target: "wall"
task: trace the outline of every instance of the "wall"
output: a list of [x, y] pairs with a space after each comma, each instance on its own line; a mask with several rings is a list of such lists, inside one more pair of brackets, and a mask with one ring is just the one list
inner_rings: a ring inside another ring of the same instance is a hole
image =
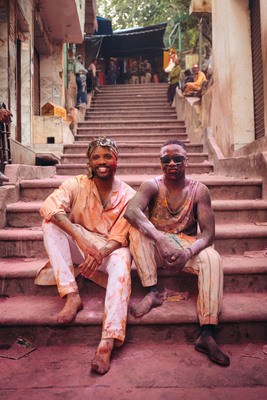
[[251, 47], [250, 28], [250, 22], [248, 4], [248, 0], [227, 0], [221, 1], [213, 0], [213, 59], [214, 81], [211, 126], [213, 133], [217, 143], [220, 147], [225, 156], [229, 156], [236, 150], [240, 148], [254, 140], [253, 90], [252, 81]]
[[53, 46], [53, 50], [52, 55], [40, 55], [40, 84], [41, 90], [40, 97], [41, 97], [40, 101], [41, 107], [48, 102], [64, 107], [64, 103], [65, 97], [64, 91], [63, 66], [62, 68], [63, 60], [63, 47], [62, 43], [58, 43]]
[[267, 4], [266, 0], [261, 0], [260, 2], [261, 18], [261, 28], [262, 48], [263, 70], [263, 77], [264, 83], [263, 81], [264, 89], [264, 95], [265, 103], [264, 113], [265, 135], [265, 140], [267, 137]]

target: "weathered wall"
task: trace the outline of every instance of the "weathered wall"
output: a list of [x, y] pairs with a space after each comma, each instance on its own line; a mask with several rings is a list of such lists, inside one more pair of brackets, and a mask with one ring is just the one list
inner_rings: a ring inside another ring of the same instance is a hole
[[227, 0], [221, 1], [213, 0], [213, 58], [214, 82], [211, 123], [213, 134], [218, 144], [226, 156], [233, 154], [235, 150], [240, 148], [254, 140], [253, 90], [252, 81], [252, 63], [251, 52], [250, 21], [248, 5], [248, 0]]
[[64, 102], [65, 96], [64, 92], [63, 69], [62, 65], [63, 61], [63, 45], [58, 43], [58, 44], [53, 46], [53, 50], [52, 55], [40, 55], [40, 88], [41, 86], [40, 101], [41, 107], [48, 102], [51, 102], [64, 108]]
[[[261, 26], [262, 48], [263, 69], [263, 73], [264, 96], [265, 101], [264, 102], [264, 111], [265, 133], [265, 140], [267, 137], [267, 1], [265, 0], [261, 0], [260, 2], [261, 18]], [[266, 140], [265, 143], [265, 150], [267, 150], [266, 144]]]

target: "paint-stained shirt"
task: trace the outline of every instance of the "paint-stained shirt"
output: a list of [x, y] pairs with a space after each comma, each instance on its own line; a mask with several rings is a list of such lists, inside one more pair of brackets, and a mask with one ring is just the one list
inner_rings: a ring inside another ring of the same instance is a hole
[[40, 210], [40, 214], [46, 220], [50, 220], [55, 214], [66, 214], [69, 209], [70, 213], [69, 218], [72, 223], [81, 225], [88, 230], [99, 234], [108, 240], [114, 240], [118, 242], [123, 246], [128, 246], [127, 238], [130, 225], [123, 217], [126, 207], [130, 199], [134, 196], [135, 192], [132, 188], [122, 181], [118, 190], [112, 191], [111, 195], [110, 204], [104, 209], [96, 186], [93, 180], [88, 178], [87, 175], [80, 175], [67, 180], [45, 200]]
[[149, 219], [154, 226], [159, 230], [164, 232], [169, 233], [175, 234], [182, 233], [186, 234], [190, 236], [195, 236], [197, 233], [197, 222], [194, 216], [193, 208], [196, 191], [199, 183], [192, 178], [187, 178], [189, 181], [188, 193], [184, 202], [179, 208], [179, 209], [174, 212], [171, 210], [168, 204], [165, 191], [165, 187], [163, 181], [164, 176], [162, 175], [154, 179], [157, 183], [159, 190], [157, 197], [152, 207], [149, 211]]

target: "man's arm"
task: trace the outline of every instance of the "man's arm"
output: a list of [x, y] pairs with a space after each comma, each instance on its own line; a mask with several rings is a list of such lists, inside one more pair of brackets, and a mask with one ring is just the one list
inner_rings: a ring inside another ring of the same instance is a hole
[[197, 206], [197, 217], [200, 229], [200, 233], [197, 237], [196, 241], [191, 245], [189, 246], [192, 251], [192, 255], [196, 255], [202, 250], [209, 246], [213, 243], [215, 235], [215, 223], [213, 211], [211, 205], [211, 201], [209, 189], [203, 184], [200, 184], [196, 193], [196, 199], [195, 199]]
[[89, 256], [92, 256], [96, 260], [98, 264], [101, 264], [102, 258], [102, 257], [99, 251], [96, 247], [96, 246], [86, 239], [76, 227], [75, 224], [71, 223], [67, 216], [64, 214], [54, 214], [50, 220], [53, 223], [61, 229], [68, 234], [74, 239], [81, 250], [83, 251], [85, 259]]

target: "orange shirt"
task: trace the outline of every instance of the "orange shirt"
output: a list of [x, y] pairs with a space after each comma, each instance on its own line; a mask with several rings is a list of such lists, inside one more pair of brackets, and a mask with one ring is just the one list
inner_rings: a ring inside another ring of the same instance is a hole
[[200, 72], [199, 70], [197, 75], [194, 75], [194, 84], [198, 85], [200, 88], [202, 84], [206, 79], [205, 75], [201, 70]]
[[67, 180], [45, 200], [40, 210], [40, 214], [46, 220], [50, 220], [54, 214], [66, 214], [67, 211], [70, 210], [69, 218], [71, 222], [82, 226], [88, 230], [99, 234], [108, 240], [114, 240], [118, 242], [123, 246], [128, 246], [127, 238], [130, 225], [123, 217], [125, 209], [130, 199], [134, 196], [135, 192], [132, 188], [122, 181], [119, 189], [112, 192], [110, 205], [104, 210], [97, 188], [94, 182], [85, 175], [80, 175]]

